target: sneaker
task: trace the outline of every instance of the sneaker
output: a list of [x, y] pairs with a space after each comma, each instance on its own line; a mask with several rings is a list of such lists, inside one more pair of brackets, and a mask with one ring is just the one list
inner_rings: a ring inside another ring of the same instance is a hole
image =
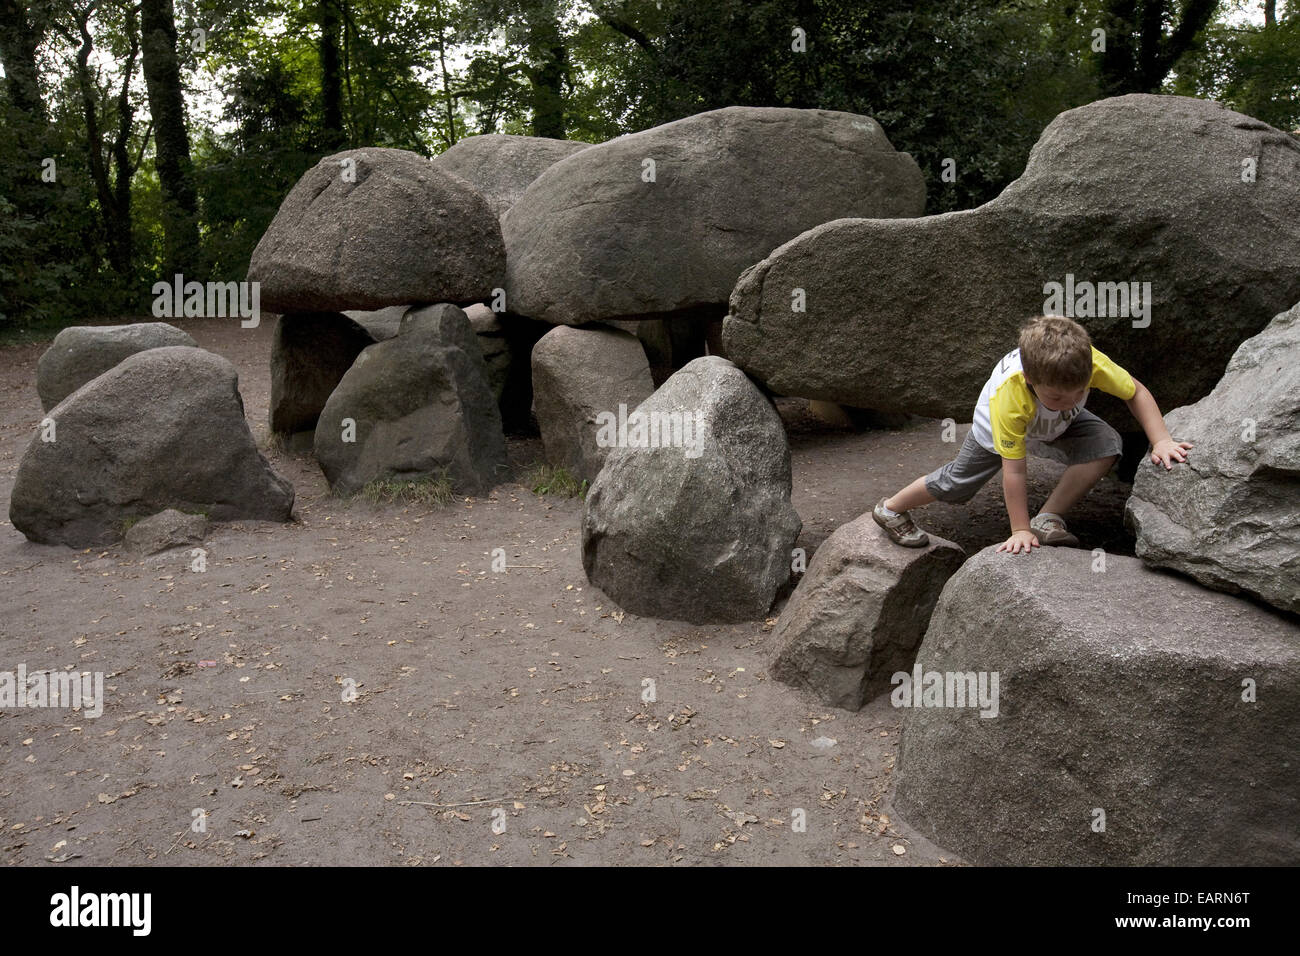
[[929, 543], [928, 535], [918, 529], [907, 512], [898, 513], [891, 517], [885, 515], [882, 509], [887, 498], [882, 498], [875, 506], [872, 513], [875, 521], [886, 532], [893, 542], [906, 547], [915, 548], [926, 547]]
[[1034, 517], [1029, 526], [1037, 537], [1041, 545], [1053, 546], [1078, 547], [1080, 543], [1078, 538], [1069, 532], [1064, 521], [1056, 516], [1041, 516]]

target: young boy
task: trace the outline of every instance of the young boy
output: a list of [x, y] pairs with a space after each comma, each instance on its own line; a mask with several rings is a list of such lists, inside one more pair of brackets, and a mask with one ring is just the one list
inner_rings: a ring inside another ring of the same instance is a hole
[[[972, 426], [956, 459], [880, 502], [873, 509], [874, 520], [900, 545], [919, 548], [929, 544], [928, 536], [914, 525], [908, 511], [936, 500], [965, 503], [1000, 469], [1012, 535], [997, 550], [1017, 554], [1044, 545], [1078, 546], [1078, 539], [1068, 531], [1063, 516], [1108, 472], [1121, 455], [1121, 438], [1111, 426], [1084, 408], [1089, 389], [1096, 388], [1124, 400], [1151, 442], [1151, 461], [1171, 469], [1171, 461], [1185, 462], [1190, 443], [1173, 441], [1151, 392], [1092, 345], [1087, 330], [1069, 318], [1041, 315], [1023, 326], [1017, 349], [1004, 356], [985, 385], [976, 406]], [[1026, 452], [1062, 462], [1068, 467], [1036, 517], [1030, 522], [1026, 494]]]

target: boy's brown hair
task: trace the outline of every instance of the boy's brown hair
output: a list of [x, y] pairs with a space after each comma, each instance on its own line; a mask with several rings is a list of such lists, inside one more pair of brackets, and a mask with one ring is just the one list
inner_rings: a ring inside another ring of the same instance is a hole
[[1092, 376], [1092, 348], [1089, 334], [1082, 326], [1069, 318], [1043, 315], [1032, 319], [1022, 328], [1019, 338], [1020, 359], [1026, 380], [1032, 384], [1070, 390], [1086, 387]]

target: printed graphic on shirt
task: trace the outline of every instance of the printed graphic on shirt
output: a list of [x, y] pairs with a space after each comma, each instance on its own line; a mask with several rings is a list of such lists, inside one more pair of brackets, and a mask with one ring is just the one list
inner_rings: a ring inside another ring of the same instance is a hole
[[1054, 411], [1041, 405], [1025, 380], [1018, 348], [1002, 358], [985, 385], [974, 411], [972, 433], [981, 446], [1008, 459], [1023, 459], [1026, 455], [1026, 444], [1029, 440], [1050, 441], [1061, 436], [1086, 405], [1089, 389], [1095, 388], [1126, 401], [1135, 395], [1136, 387], [1130, 374], [1094, 347], [1092, 351], [1093, 369], [1088, 386], [1078, 404], [1063, 411]]

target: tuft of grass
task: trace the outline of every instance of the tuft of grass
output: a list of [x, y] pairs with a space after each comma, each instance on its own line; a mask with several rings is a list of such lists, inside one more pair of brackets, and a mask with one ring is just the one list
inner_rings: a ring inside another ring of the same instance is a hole
[[289, 449], [288, 436], [280, 432], [275, 432], [268, 429], [261, 437], [257, 443], [261, 452], [282, 455], [286, 455]]
[[525, 470], [523, 482], [534, 494], [584, 498], [588, 489], [587, 479], [579, 479], [563, 466], [556, 466], [543, 462], [535, 462]]
[[445, 467], [439, 474], [411, 479], [406, 479], [391, 477], [372, 480], [363, 487], [357, 496], [373, 504], [387, 504], [397, 502], [443, 507], [454, 499], [453, 484]]

